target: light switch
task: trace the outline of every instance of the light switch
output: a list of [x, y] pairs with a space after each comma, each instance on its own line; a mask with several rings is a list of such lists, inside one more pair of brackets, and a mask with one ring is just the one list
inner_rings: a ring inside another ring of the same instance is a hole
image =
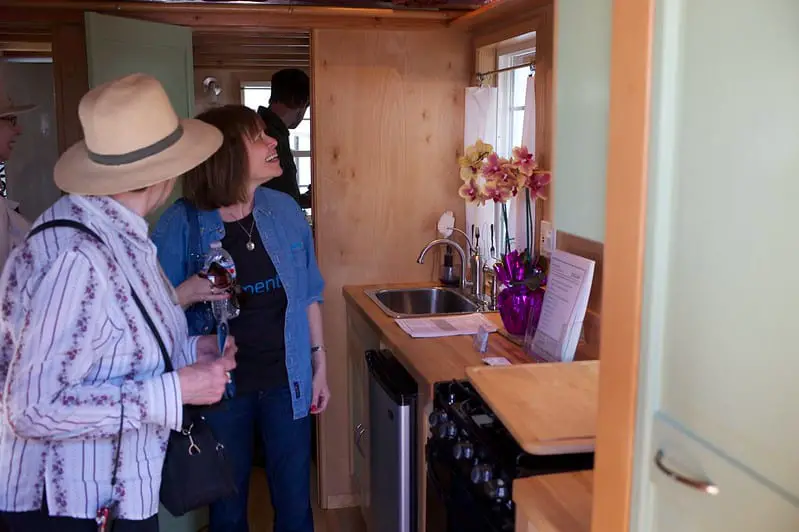
[[555, 233], [551, 222], [542, 220], [540, 224], [540, 237], [539, 248], [543, 256], [550, 257], [555, 248]]

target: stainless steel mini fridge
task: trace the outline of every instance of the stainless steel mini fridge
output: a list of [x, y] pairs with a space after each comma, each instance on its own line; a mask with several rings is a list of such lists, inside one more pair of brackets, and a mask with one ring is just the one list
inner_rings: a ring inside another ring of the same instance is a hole
[[416, 413], [417, 383], [389, 350], [366, 352], [366, 359], [369, 370], [370, 476], [371, 501], [367, 524], [369, 532], [417, 532], [417, 446]]

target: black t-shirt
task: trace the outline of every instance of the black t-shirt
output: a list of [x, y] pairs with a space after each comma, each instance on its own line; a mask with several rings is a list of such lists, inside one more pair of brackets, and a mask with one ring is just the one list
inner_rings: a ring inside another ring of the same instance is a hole
[[[265, 390], [285, 385], [288, 381], [285, 359], [285, 349], [284, 334], [287, 297], [274, 265], [263, 244], [251, 214], [238, 222], [224, 223], [226, 235], [221, 244], [232, 256], [236, 266], [238, 282], [242, 290], [240, 298], [241, 311], [238, 317], [230, 321], [230, 333], [235, 337], [238, 348], [235, 378], [237, 394]], [[250, 252], [246, 247], [249, 240], [247, 233], [252, 226], [254, 249]]]

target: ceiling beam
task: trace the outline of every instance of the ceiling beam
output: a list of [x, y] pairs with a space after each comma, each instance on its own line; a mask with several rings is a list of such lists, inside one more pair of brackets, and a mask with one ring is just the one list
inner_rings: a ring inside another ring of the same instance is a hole
[[[3, 0], [3, 6], [0, 10], [1, 16], [8, 7], [9, 15], [16, 11], [37, 11], [70, 12], [81, 17], [83, 10], [175, 24], [197, 28], [219, 27], [228, 28], [252, 28], [263, 32], [265, 27], [317, 29], [325, 28], [402, 29], [432, 29], [446, 27], [453, 18], [463, 12], [393, 9], [347, 8], [308, 6], [236, 4], [199, 4], [195, 2], [183, 2], [169, 3], [126, 1], [111, 2], [82, 0]], [[2, 15], [0, 20], [7, 20]]]
[[513, 23], [520, 18], [531, 18], [533, 10], [555, 4], [553, 0], [495, 0], [494, 2], [486, 4], [482, 7], [457, 17], [450, 23], [452, 27], [470, 31], [473, 31], [482, 27]]

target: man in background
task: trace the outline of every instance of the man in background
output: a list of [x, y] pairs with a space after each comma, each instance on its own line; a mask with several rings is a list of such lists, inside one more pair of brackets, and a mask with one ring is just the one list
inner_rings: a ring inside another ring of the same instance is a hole
[[276, 72], [271, 78], [271, 95], [268, 107], [260, 106], [257, 111], [265, 123], [265, 130], [267, 135], [277, 140], [277, 150], [283, 174], [267, 182], [264, 186], [290, 194], [303, 208], [310, 208], [310, 191], [306, 194], [301, 196], [299, 191], [297, 171], [290, 145], [290, 130], [295, 129], [301, 122], [310, 104], [310, 80], [306, 73], [297, 69], [286, 69]]

